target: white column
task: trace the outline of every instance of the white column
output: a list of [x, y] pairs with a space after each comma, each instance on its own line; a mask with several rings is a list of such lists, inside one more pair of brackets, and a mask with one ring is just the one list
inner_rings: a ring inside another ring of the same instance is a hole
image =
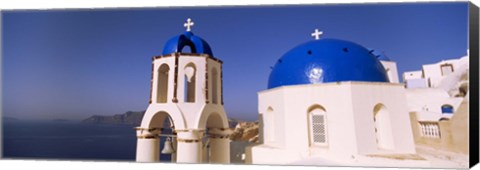
[[203, 132], [195, 130], [179, 130], [181, 131], [177, 131], [177, 162], [180, 163], [201, 163], [202, 161], [202, 141], [201, 141], [203, 134]]
[[159, 162], [160, 154], [160, 143], [159, 145], [160, 140], [156, 134], [158, 131], [155, 130], [155, 128], [150, 129], [146, 128], [142, 128], [138, 127], [140, 128], [136, 128], [137, 132], [137, 140], [136, 161], [139, 162]]
[[208, 132], [210, 134], [208, 134], [210, 142], [210, 148], [209, 146], [210, 151], [210, 155], [209, 162], [212, 163], [217, 163], [226, 164], [230, 163], [230, 139], [228, 138], [231, 133], [231, 130], [227, 129], [217, 128], [210, 128]]
[[159, 143], [159, 139], [157, 138], [138, 138], [137, 140], [137, 144], [136, 161], [139, 162], [159, 162], [159, 154], [160, 156], [159, 150], [160, 152]]

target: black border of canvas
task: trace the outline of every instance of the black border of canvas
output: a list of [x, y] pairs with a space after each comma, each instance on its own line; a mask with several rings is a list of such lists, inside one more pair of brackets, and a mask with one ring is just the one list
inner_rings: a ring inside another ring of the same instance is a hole
[[469, 126], [470, 124], [469, 133], [469, 156], [470, 168], [477, 164], [479, 161], [479, 9], [476, 5], [469, 1], [469, 39], [470, 79], [470, 94], [469, 117]]

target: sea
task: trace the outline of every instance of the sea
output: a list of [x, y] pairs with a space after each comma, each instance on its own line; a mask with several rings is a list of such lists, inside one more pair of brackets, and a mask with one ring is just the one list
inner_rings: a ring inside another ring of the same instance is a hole
[[[88, 124], [74, 121], [4, 121], [2, 124], [2, 147], [3, 151], [2, 155], [3, 159], [16, 159], [27, 160], [31, 159], [40, 160], [75, 160], [98, 161], [122, 161], [131, 162], [135, 161], [136, 149], [136, 134], [133, 125]], [[160, 154], [161, 162], [170, 162], [170, 155]], [[162, 137], [161, 146], [162, 148], [164, 139]]]

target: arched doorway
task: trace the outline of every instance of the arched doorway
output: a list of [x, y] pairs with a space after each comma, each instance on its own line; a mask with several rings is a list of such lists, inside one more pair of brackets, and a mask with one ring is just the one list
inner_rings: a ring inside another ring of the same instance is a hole
[[394, 148], [393, 141], [393, 137], [392, 133], [391, 126], [390, 114], [386, 108], [383, 104], [378, 104], [374, 106], [373, 113], [374, 129], [375, 133], [376, 141], [378, 148], [385, 149], [392, 149]]

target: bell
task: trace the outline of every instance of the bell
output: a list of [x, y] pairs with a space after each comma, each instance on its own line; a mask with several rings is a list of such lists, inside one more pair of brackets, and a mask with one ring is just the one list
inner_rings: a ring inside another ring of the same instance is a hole
[[170, 137], [168, 137], [165, 142], [163, 150], [160, 152], [163, 154], [171, 154], [175, 152], [173, 148], [172, 143]]

